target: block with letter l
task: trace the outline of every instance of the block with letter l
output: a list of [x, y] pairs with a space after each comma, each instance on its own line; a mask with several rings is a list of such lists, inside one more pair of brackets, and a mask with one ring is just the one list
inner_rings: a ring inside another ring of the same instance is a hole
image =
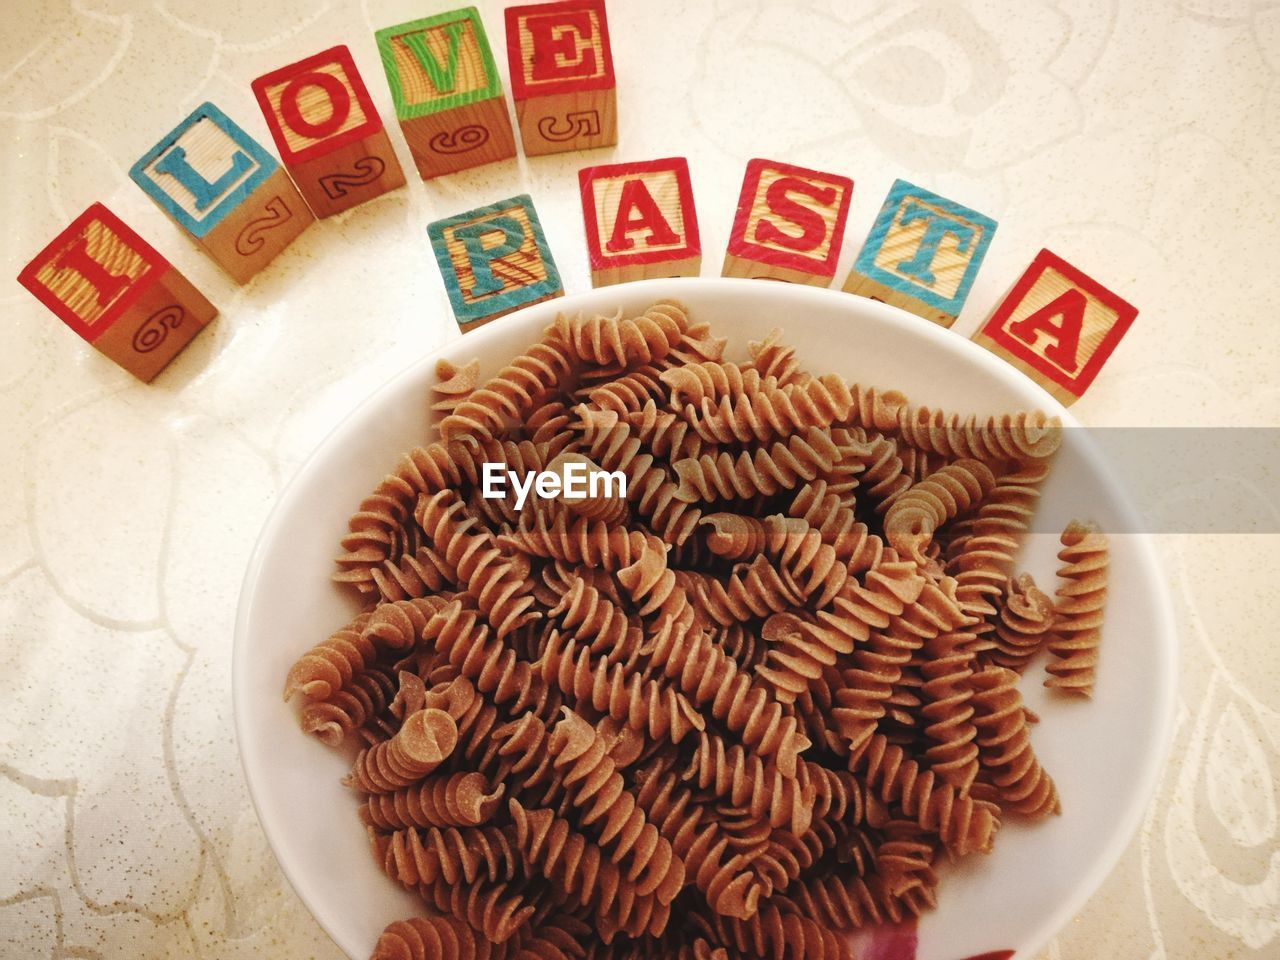
[[520, 308], [562, 295], [561, 281], [530, 196], [521, 195], [429, 224], [428, 234], [456, 320], [465, 331]]
[[508, 63], [524, 154], [531, 156], [611, 146], [617, 143], [616, 86], [604, 0], [562, 0], [558, 2], [510, 7], [505, 12]]
[[847, 177], [757, 158], [748, 162], [722, 271], [722, 276], [773, 279], [824, 286], [834, 278], [850, 205], [853, 181]]
[[246, 283], [289, 245], [314, 219], [289, 177], [270, 154], [212, 103], [203, 103], [130, 168], [130, 177], [237, 282]]
[[516, 156], [515, 142], [500, 77], [477, 9], [469, 7], [378, 30], [375, 35], [400, 125], [423, 180]]
[[21, 271], [17, 280], [85, 341], [140, 379], [149, 383], [218, 312], [209, 301], [156, 251], [102, 204], [95, 203], [82, 213]]
[[282, 160], [313, 213], [320, 218], [336, 214], [405, 184], [405, 178], [379, 115], [347, 47], [339, 45], [259, 77], [251, 83]]
[[1014, 365], [1040, 384], [1067, 406], [1083, 395], [1137, 316], [1137, 308], [1048, 250], [1043, 248], [973, 339]]
[[844, 290], [898, 306], [941, 325], [951, 327], [962, 308], [997, 226], [994, 220], [967, 207], [903, 180], [895, 181], [844, 286]]
[[600, 286], [638, 279], [698, 275], [701, 263], [701, 247], [688, 164], [683, 156], [642, 162], [633, 162], [587, 167], [579, 171], [579, 182], [593, 286]]

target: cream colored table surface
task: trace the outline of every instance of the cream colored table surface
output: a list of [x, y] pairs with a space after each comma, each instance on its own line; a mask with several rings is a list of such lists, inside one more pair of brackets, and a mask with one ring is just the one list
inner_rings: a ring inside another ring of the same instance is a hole
[[[428, 221], [523, 191], [532, 194], [569, 292], [589, 287], [575, 170], [586, 163], [685, 154], [691, 165], [708, 275], [718, 270], [745, 161], [758, 154], [849, 174], [857, 183], [841, 277], [891, 182], [901, 175], [995, 216], [1001, 227], [956, 330], [968, 335], [1042, 244], [1076, 262], [1137, 304], [1142, 315], [1077, 413], [1087, 425], [1278, 425], [1280, 334], [1274, 299], [1280, 159], [1280, 5], [1232, 0], [854, 4], [611, 0], [610, 13], [619, 86], [620, 140], [617, 151], [505, 163], [407, 188], [313, 228], [252, 284], [237, 289], [127, 180], [127, 167], [197, 103], [212, 99], [266, 144], [270, 140], [248, 84], [254, 76], [337, 42], [348, 42], [385, 119], [392, 113], [371, 30], [449, 8], [437, 0], [354, 4], [236, 0], [5, 0], [0, 17], [0, 187], [4, 213], [3, 272], [8, 278], [90, 201], [103, 200], [203, 288], [223, 313], [152, 386], [142, 386], [78, 340], [11, 279], [0, 282], [0, 411], [4, 440], [0, 498], [0, 957], [337, 958], [338, 953], [282, 880], [248, 800], [232, 734], [229, 651], [239, 581], [261, 522], [300, 462], [341, 415], [410, 360], [457, 335], [425, 235]], [[1047, 948], [1049, 958], [1275, 957], [1280, 954], [1280, 852], [1276, 797], [1280, 755], [1280, 649], [1275, 640], [1278, 537], [1162, 536], [1159, 547], [1176, 595], [1183, 672], [1172, 758], [1137, 838], [1086, 910]], [[501, 43], [501, 3], [480, 3], [489, 35]], [[391, 131], [403, 164], [412, 171], [399, 130]]]

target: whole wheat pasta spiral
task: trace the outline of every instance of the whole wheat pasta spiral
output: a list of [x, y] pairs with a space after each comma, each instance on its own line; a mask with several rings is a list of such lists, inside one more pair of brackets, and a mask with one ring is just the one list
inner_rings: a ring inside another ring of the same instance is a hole
[[1054, 635], [1047, 643], [1047, 648], [1056, 660], [1045, 669], [1052, 675], [1045, 682], [1045, 686], [1085, 697], [1091, 696], [1094, 685], [1103, 614], [1107, 596], [1109, 549], [1107, 538], [1095, 525], [1073, 522], [1062, 532], [1059, 558], [1063, 563], [1058, 572], [1062, 582], [1056, 593]]
[[[350, 517], [333, 578], [356, 599], [347, 623], [300, 655], [283, 680], [303, 729], [330, 744], [361, 744], [348, 777], [373, 854], [391, 880], [420, 896], [423, 916], [389, 925], [373, 950], [379, 960], [454, 957], [523, 960], [777, 960], [848, 955], [843, 930], [908, 920], [937, 903], [937, 862], [990, 850], [1004, 814], [1036, 819], [1059, 808], [1058, 790], [1033, 753], [1017, 673], [1040, 648], [1050, 650], [1049, 685], [1079, 694], [1091, 690], [1107, 587], [1106, 538], [1076, 523], [1064, 531], [1057, 594], [1053, 603], [1016, 567], [1061, 435], [1056, 420], [1034, 411], [976, 417], [911, 404], [905, 394], [808, 367], [776, 330], [737, 355], [677, 303], [645, 309], [558, 318], [536, 343], [486, 380], [477, 365], [441, 364], [426, 400], [439, 425], [390, 467]], [[626, 494], [553, 495], [522, 482], [535, 471], [575, 476], [622, 473]], [[516, 479], [489, 497], [490, 464]]]

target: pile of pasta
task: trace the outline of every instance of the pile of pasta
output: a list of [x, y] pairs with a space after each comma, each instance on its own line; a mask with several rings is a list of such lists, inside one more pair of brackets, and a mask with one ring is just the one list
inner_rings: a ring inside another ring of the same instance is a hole
[[[901, 394], [806, 372], [776, 333], [751, 345], [742, 363], [724, 359], [725, 342], [671, 301], [634, 315], [559, 317], [539, 341], [482, 385], [477, 366], [441, 365], [433, 397], [439, 437], [405, 455], [352, 516], [335, 577], [364, 598], [361, 613], [299, 659], [288, 675], [285, 698], [301, 695], [300, 725], [329, 745], [360, 744], [349, 779], [376, 858], [393, 880], [422, 895], [424, 915], [390, 924], [373, 950], [377, 960], [436, 958], [755, 957], [782, 960], [848, 956], [846, 930], [907, 919], [935, 905], [938, 862], [988, 851], [1003, 819], [1057, 813], [1058, 791], [1034, 754], [1018, 680], [1039, 651], [1048, 651], [1048, 685], [1068, 695], [1091, 693], [1106, 592], [1107, 541], [1095, 527], [1074, 523], [1062, 534], [1060, 581], [1053, 599], [1013, 562], [1060, 441], [1059, 423], [1036, 412], [965, 418], [912, 404]], [[520, 472], [554, 470], [571, 460], [627, 477], [627, 496], [513, 500], [482, 497], [482, 463]]]

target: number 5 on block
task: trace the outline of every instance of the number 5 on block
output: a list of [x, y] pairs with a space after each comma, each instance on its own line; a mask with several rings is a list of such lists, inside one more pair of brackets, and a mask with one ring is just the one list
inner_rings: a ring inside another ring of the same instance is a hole
[[530, 196], [521, 195], [429, 224], [428, 233], [452, 308], [460, 326], [466, 331], [527, 305], [562, 295], [561, 282]]
[[1067, 406], [1083, 395], [1138, 314], [1136, 308], [1048, 250], [1042, 250], [973, 339], [1029, 375]]

